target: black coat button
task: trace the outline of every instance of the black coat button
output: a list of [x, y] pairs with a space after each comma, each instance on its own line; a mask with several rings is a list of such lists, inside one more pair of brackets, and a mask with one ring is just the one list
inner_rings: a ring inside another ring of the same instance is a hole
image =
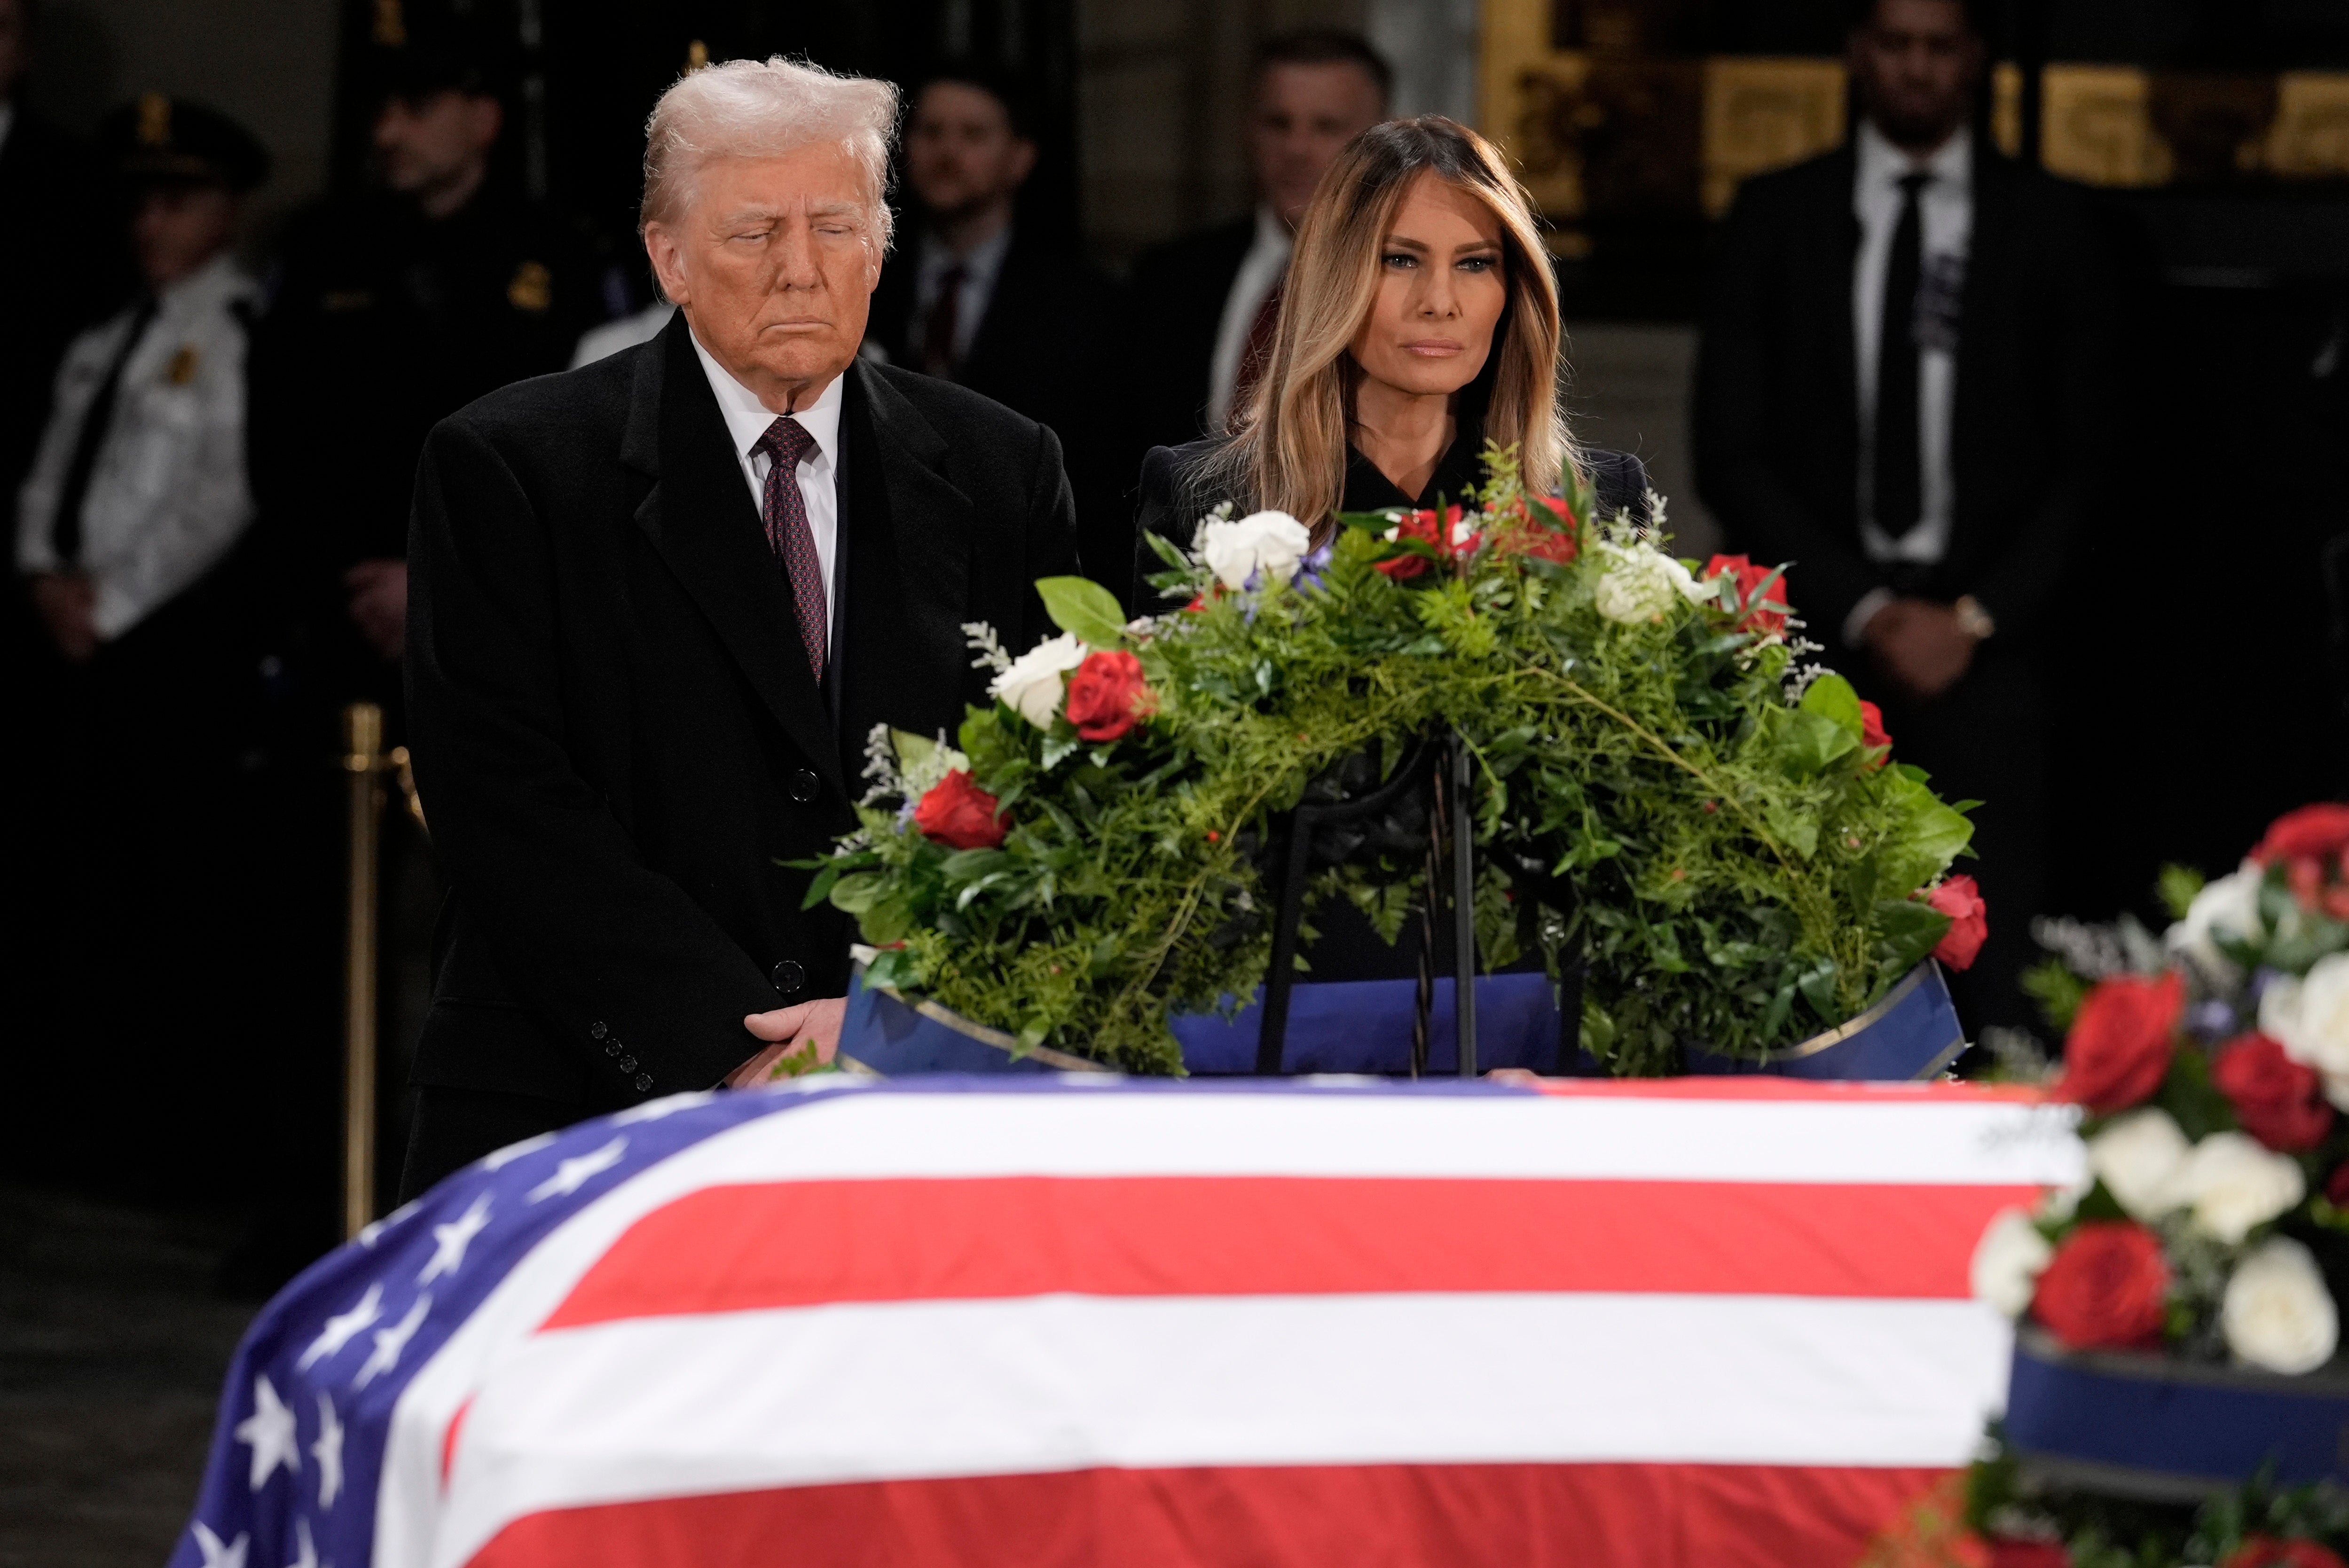
[[605, 1038], [609, 1032], [607, 1025], [602, 1021], [597, 1021], [592, 1024], [589, 1031], [592, 1038], [600, 1041]]
[[653, 1088], [654, 1080], [649, 1073], [639, 1075], [634, 1081], [634, 1086], [640, 1093], [648, 1091]]
[[818, 796], [821, 781], [812, 770], [802, 768], [793, 771], [789, 781], [791, 797], [796, 801], [803, 804], [812, 802]]
[[615, 1038], [607, 1041], [605, 1047], [607, 1057], [616, 1057], [619, 1056], [623, 1047], [621, 1042]]
[[771, 982], [778, 992], [787, 996], [798, 993], [806, 985], [806, 973], [802, 965], [795, 960], [785, 959], [777, 963], [771, 971]]
[[636, 1059], [632, 1056], [622, 1056], [618, 1061], [618, 1066], [624, 1073], [634, 1071], [636, 1066]]

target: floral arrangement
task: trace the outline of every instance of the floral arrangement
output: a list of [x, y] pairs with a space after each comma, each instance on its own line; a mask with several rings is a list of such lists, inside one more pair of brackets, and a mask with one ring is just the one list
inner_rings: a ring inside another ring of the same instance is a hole
[[2058, 923], [2043, 934], [2060, 953], [2033, 978], [2054, 1020], [2068, 1026], [2057, 1095], [2082, 1107], [2092, 1184], [2085, 1192], [2056, 1192], [2031, 1214], [2010, 1211], [1987, 1231], [1975, 1261], [1976, 1292], [2015, 1316], [2026, 1313], [2072, 1348], [2149, 1347], [2292, 1375], [2330, 1361], [2339, 1341], [2339, 1315], [2311, 1243], [2349, 1227], [2349, 1139], [2336, 1113], [2349, 1097], [2349, 807], [2316, 804], [2279, 819], [2240, 870], [2209, 883], [2174, 867], [2163, 878], [2177, 920], [2158, 942], [2130, 924], [2107, 933]]
[[[2127, 918], [2110, 928], [2048, 922], [2037, 933], [2053, 955], [2028, 981], [2066, 1040], [2061, 1071], [2045, 1076], [2052, 1093], [2081, 1107], [2089, 1178], [2085, 1190], [2054, 1192], [2033, 1211], [2008, 1210], [1987, 1229], [1973, 1259], [1973, 1290], [2010, 1315], [2032, 1319], [2066, 1348], [2137, 1350], [2294, 1377], [2325, 1367], [2339, 1347], [2340, 1315], [2325, 1264], [2340, 1265], [2349, 1219], [2349, 807], [2319, 803], [2278, 819], [2238, 871], [2210, 882], [2178, 867], [2164, 871], [2161, 891], [2175, 920], [2158, 937]], [[2064, 1568], [2219, 1563], [2232, 1568], [2349, 1568], [2333, 1549], [2349, 1544], [2349, 1500], [2320, 1491], [2273, 1493], [2256, 1486], [2193, 1511], [2024, 1487], [2016, 1465], [2001, 1458], [1974, 1466], [1965, 1512], [1980, 1553], [1914, 1559]]]
[[[1809, 662], [1778, 573], [1731, 556], [1699, 564], [1670, 555], [1661, 527], [1593, 518], [1588, 495], [1527, 496], [1508, 451], [1492, 449], [1482, 490], [1440, 510], [1346, 516], [1327, 545], [1285, 513], [1207, 517], [1194, 553], [1157, 542], [1168, 570], [1154, 582], [1184, 609], [1126, 624], [1108, 593], [1076, 578], [1038, 584], [1061, 634], [1012, 658], [984, 625], [968, 628], [995, 698], [948, 737], [874, 736], [860, 829], [820, 862], [809, 894], [851, 912], [881, 955], [867, 977], [1050, 1047], [1148, 1072], [1181, 1070], [1168, 1013], [1229, 1007], [1253, 993], [1269, 964], [1271, 897], [1261, 864], [1280, 812], [1387, 778], [1417, 739], [1451, 730], [1474, 761], [1479, 954], [1495, 968], [1537, 950], [1551, 969], [1587, 957], [1582, 1041], [1619, 1075], [1678, 1071], [1684, 1042], [1744, 1052], [1790, 1042], [1857, 1015], [1929, 954], [1961, 967], [1980, 946], [1987, 918], [1970, 878], [1945, 874], [1971, 835], [1965, 805], [1941, 802], [1919, 769], [1894, 762], [1879, 717], [1844, 681]], [[1377, 846], [1315, 881], [1311, 901], [1351, 900], [1392, 942], [1420, 895], [1417, 856]], [[1547, 878], [1571, 883], [1568, 909], [1535, 895]]]
[[2027, 1481], [2014, 1456], [1993, 1435], [1990, 1456], [1937, 1487], [1862, 1558], [1861, 1568], [2349, 1568], [2339, 1550], [2349, 1545], [2349, 1501], [2323, 1485], [2282, 1490], [2255, 1480], [2193, 1505], [2144, 1503], [2069, 1490], [2052, 1491]]

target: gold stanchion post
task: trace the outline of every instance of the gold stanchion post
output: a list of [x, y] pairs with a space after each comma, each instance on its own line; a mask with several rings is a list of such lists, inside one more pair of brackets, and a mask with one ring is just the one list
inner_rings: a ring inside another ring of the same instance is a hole
[[378, 1007], [378, 844], [383, 798], [383, 710], [374, 703], [356, 703], [345, 707], [343, 720], [347, 799], [347, 939], [345, 956], [344, 1225], [347, 1238], [375, 1219], [376, 1103]]

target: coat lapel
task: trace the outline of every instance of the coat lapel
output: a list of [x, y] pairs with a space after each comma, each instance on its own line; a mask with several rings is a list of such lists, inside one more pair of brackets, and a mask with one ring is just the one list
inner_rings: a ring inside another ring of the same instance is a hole
[[1835, 404], [1824, 411], [1819, 428], [1834, 445], [1833, 471], [1850, 476], [1841, 523], [1846, 530], [1857, 529], [1859, 408], [1854, 307], [1854, 285], [1862, 231], [1854, 206], [1857, 153], [1850, 141], [1819, 165], [1805, 229], [1815, 238], [1805, 270], [1812, 284], [1806, 325], [1828, 355], [1827, 381]]
[[970, 684], [970, 657], [962, 626], [970, 617], [969, 557], [976, 521], [974, 504], [943, 472], [947, 449], [945, 438], [880, 372], [861, 361], [849, 370], [843, 411], [848, 488], [844, 692], [840, 745], [844, 760], [860, 754], [872, 726], [882, 723], [927, 736], [957, 728]]
[[791, 594], [741, 477], [721, 415], [693, 347], [686, 317], [679, 312], [652, 351], [641, 356], [623, 460], [657, 475], [657, 481], [636, 511], [635, 520], [717, 633], [764, 705], [803, 756], [837, 792], [844, 790], [835, 735], [822, 694], [804, 655]]

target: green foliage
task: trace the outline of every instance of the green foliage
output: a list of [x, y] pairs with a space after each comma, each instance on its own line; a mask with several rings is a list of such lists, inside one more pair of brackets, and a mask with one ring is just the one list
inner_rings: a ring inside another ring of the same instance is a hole
[[2163, 864], [2158, 875], [2157, 891], [2160, 900], [2173, 920], [2183, 919], [2196, 896], [2201, 892], [2206, 883], [2205, 876], [2199, 870], [2176, 864]]
[[[866, 941], [888, 950], [874, 976], [1040, 1044], [1145, 1071], [1180, 1070], [1167, 1012], [1206, 1010], [1253, 992], [1269, 962], [1271, 891], [1261, 858], [1282, 814], [1347, 771], [1387, 774], [1419, 738], [1456, 731], [1474, 758], [1475, 827], [1486, 870], [1476, 901], [1481, 954], [1489, 965], [1524, 949], [1557, 965], [1588, 955], [1584, 1041], [1618, 1074], [1676, 1072], [1684, 1043], [1744, 1052], [1795, 1041], [1862, 1011], [1938, 942], [1949, 921], [1915, 898], [1963, 850], [1971, 828], [1918, 773], [1864, 749], [1857, 697], [1840, 677], [1795, 666], [1803, 645], [1739, 624], [1719, 594], [1682, 590], [1651, 618], [1626, 623], [1599, 612], [1598, 587], [1630, 552], [1656, 566], [1654, 536], [1584, 521], [1563, 528], [1518, 492], [1511, 453], [1495, 451], [1472, 545], [1386, 539], [1395, 518], [1350, 515], [1298, 580], [1231, 593], [1171, 546], [1159, 587], [1198, 606], [1129, 634], [1104, 592], [1064, 578], [1039, 585], [1056, 621], [1091, 646], [1133, 650], [1150, 687], [1151, 716], [1117, 742], [1087, 744], [1061, 715], [1041, 730], [1003, 704], [970, 712], [957, 739], [974, 782], [998, 800], [1009, 829], [1000, 847], [951, 851], [910, 826], [910, 800], [934, 782], [937, 752], [898, 736], [858, 832], [823, 866], [814, 892], [857, 915]], [[1420, 859], [1401, 852], [1322, 875], [1314, 896], [1350, 898], [1391, 934], [1422, 895]], [[1544, 910], [1499, 867], [1532, 867], [1574, 888], [1572, 918]]]
[[2058, 1033], [2068, 1030], [2093, 985], [2069, 968], [2060, 957], [2050, 956], [2023, 972], [2020, 981], [2023, 990], [2036, 1002], [2044, 1017]]

